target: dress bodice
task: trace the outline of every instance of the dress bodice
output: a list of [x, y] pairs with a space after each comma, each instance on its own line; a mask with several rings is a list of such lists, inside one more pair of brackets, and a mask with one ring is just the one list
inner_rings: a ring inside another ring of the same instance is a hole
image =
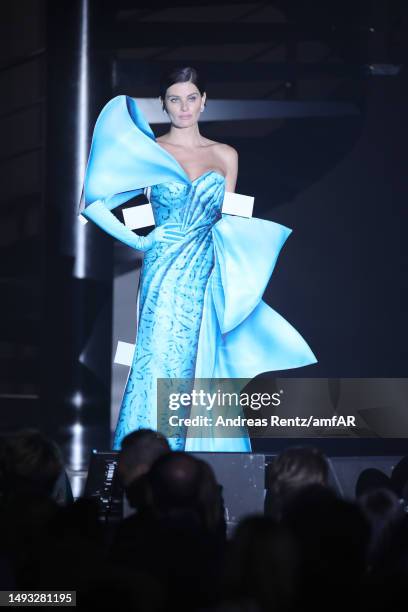
[[217, 172], [212, 170], [203, 174], [189, 185], [178, 181], [164, 182], [151, 186], [150, 198], [156, 225], [158, 226], [170, 221], [180, 223], [182, 228], [187, 231], [199, 228], [205, 228], [209, 230], [222, 216], [221, 212], [225, 189], [225, 178]]

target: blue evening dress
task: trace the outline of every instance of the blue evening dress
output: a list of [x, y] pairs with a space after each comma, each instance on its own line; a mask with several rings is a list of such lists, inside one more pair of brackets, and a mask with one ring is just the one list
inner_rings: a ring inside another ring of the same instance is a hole
[[[134, 249], [142, 238], [119, 221], [110, 210], [150, 188], [150, 199], [156, 226], [169, 222], [181, 223], [185, 237], [175, 243], [157, 242], [145, 253], [140, 275], [138, 324], [134, 355], [123, 396], [113, 442], [113, 450], [120, 450], [122, 438], [138, 428], [162, 429], [157, 420], [157, 378], [197, 379], [202, 378], [250, 379], [263, 372], [296, 368], [316, 363], [317, 359], [306, 342], [293, 326], [263, 301], [262, 297], [281, 249], [292, 230], [280, 224], [265, 220], [228, 215], [221, 212], [225, 190], [225, 177], [211, 169], [192, 181], [173, 156], [157, 143], [151, 128], [133, 98], [121, 95], [110, 100], [101, 111], [95, 126], [84, 183], [82, 215]], [[188, 428], [169, 440], [172, 448], [180, 450], [234, 452], [251, 451], [251, 444], [245, 425], [232, 439], [212, 435], [208, 427], [189, 436]]]

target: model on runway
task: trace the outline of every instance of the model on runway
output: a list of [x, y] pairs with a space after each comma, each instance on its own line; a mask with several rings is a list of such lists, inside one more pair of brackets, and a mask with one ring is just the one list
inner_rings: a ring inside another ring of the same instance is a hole
[[[84, 184], [84, 216], [130, 247], [145, 252], [140, 279], [138, 327], [134, 355], [123, 397], [112, 448], [119, 449], [124, 436], [135, 429], [144, 428], [161, 429], [161, 423], [157, 421], [157, 379], [251, 378], [262, 372], [301, 367], [318, 361], [305, 340], [288, 322], [261, 299], [281, 249], [292, 229], [270, 221], [222, 214], [225, 191], [234, 192], [238, 174], [238, 153], [231, 145], [207, 139], [199, 132], [199, 119], [206, 106], [205, 88], [194, 68], [176, 68], [161, 82], [160, 101], [170, 120], [170, 130], [157, 140], [133, 98], [121, 95], [110, 100], [102, 110], [96, 124]], [[187, 428], [169, 441], [174, 448], [188, 450], [235, 451], [251, 451], [251, 444], [245, 427], [234, 439], [215, 436], [206, 428], [190, 436]], [[140, 236], [128, 228], [113, 215], [111, 210], [144, 191], [150, 186], [150, 199], [156, 226], [147, 236]]]

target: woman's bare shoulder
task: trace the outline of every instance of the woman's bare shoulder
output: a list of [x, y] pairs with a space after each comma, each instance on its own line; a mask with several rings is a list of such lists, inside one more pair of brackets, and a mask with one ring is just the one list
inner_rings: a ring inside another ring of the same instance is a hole
[[214, 151], [220, 158], [224, 160], [226, 164], [230, 164], [236, 162], [238, 158], [238, 153], [236, 149], [229, 144], [213, 141], [212, 140]]
[[222, 167], [224, 175], [226, 178], [226, 190], [234, 193], [236, 184], [238, 172], [238, 153], [236, 149], [230, 145], [218, 142], [214, 144], [214, 149], [216, 152], [216, 158], [218, 158], [220, 167]]
[[208, 139], [206, 139], [206, 143], [209, 145], [213, 145], [213, 146], [221, 151], [231, 155], [238, 154], [235, 148], [228, 144]]

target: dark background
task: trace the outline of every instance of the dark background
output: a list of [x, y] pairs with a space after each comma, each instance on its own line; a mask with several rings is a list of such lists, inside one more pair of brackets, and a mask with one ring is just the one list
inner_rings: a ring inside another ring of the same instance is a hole
[[[237, 192], [255, 196], [255, 216], [285, 224], [294, 230], [282, 251], [264, 299], [299, 330], [318, 357], [318, 364], [274, 375], [309, 377], [405, 377], [408, 370], [406, 315], [408, 302], [407, 245], [405, 234], [407, 192], [406, 159], [408, 90], [406, 65], [408, 8], [403, 1], [312, 2], [206, 2], [191, 8], [187, 2], [73, 1], [18, 0], [1, 5], [0, 125], [1, 129], [0, 192], [2, 313], [0, 325], [1, 366], [0, 370], [1, 428], [6, 430], [25, 425], [40, 425], [61, 441], [74, 464], [81, 463], [91, 447], [110, 447], [109, 425], [112, 339], [112, 277], [140, 264], [137, 254], [88, 226], [81, 273], [78, 267], [78, 245], [81, 238], [76, 217], [81, 175], [81, 159], [100, 109], [112, 95], [123, 94], [141, 98], [158, 96], [158, 77], [164, 68], [189, 64], [206, 73], [208, 104], [217, 99], [248, 100], [248, 119], [202, 123], [202, 134], [236, 147], [240, 156]], [[252, 101], [319, 103], [323, 112], [312, 117], [301, 105], [297, 117], [257, 119]], [[85, 363], [79, 358], [97, 322], [101, 330], [92, 360]], [[80, 132], [78, 109], [85, 94], [88, 111]], [[376, 440], [376, 453], [398, 442]], [[157, 136], [166, 129], [164, 125], [152, 126]], [[329, 102], [334, 110], [330, 117], [323, 110]], [[352, 112], [335, 111], [346, 102]], [[360, 445], [360, 453], [373, 450]]]

